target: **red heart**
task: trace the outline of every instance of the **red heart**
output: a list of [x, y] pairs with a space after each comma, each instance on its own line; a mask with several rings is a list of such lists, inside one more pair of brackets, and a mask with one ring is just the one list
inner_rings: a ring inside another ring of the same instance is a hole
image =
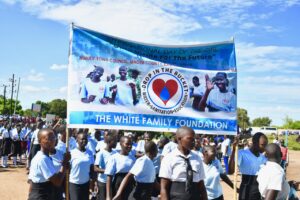
[[175, 95], [178, 89], [178, 85], [176, 81], [172, 79], [169, 79], [166, 83], [164, 80], [160, 79], [157, 79], [153, 82], [152, 87], [152, 88], [154, 92], [163, 102], [166, 105], [169, 100]]

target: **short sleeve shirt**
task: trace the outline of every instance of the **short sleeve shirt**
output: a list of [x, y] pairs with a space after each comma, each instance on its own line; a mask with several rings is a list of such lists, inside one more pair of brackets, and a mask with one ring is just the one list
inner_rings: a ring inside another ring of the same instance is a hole
[[162, 152], [162, 156], [166, 156], [167, 154], [171, 152], [175, 149], [176, 149], [178, 145], [176, 145], [178, 144], [172, 141], [171, 141], [165, 145]]
[[247, 150], [241, 149], [243, 150], [239, 150], [238, 155], [238, 164], [241, 174], [250, 175], [257, 175], [257, 174], [261, 167], [263, 165], [267, 162], [267, 158], [262, 154], [261, 154], [257, 157], [249, 150], [251, 149], [245, 149]]
[[222, 111], [228, 112], [232, 112], [236, 110], [236, 96], [231, 92], [221, 93], [218, 88], [215, 88], [209, 93], [206, 104], [209, 106], [210, 106], [217, 110]]
[[132, 167], [135, 162], [136, 158], [131, 155], [122, 155], [119, 153], [115, 153], [117, 154], [112, 155], [108, 162], [106, 166], [105, 173], [106, 175], [110, 175], [113, 176], [118, 173], [128, 173]]
[[52, 177], [56, 172], [56, 171], [51, 158], [47, 155], [45, 155], [42, 151], [38, 151], [36, 155], [34, 157], [31, 162], [30, 170], [28, 178], [30, 180], [34, 183], [43, 183], [48, 181], [50, 177]]
[[[102, 150], [96, 154], [96, 157], [94, 165], [98, 165], [99, 167], [100, 168], [105, 170], [107, 165], [108, 161], [111, 157], [113, 155], [117, 152], [113, 150], [114, 151], [109, 152], [106, 150], [104, 149]], [[107, 177], [107, 175], [103, 173], [99, 173], [98, 176], [98, 181], [103, 182], [101, 183], [106, 183]]]
[[154, 183], [156, 176], [155, 168], [152, 160], [146, 155], [145, 155], [136, 160], [136, 161], [130, 171], [130, 173], [134, 175], [135, 176], [135, 180], [140, 183]]
[[129, 80], [123, 81], [119, 79], [114, 81], [115, 85], [117, 85], [117, 92], [115, 100], [115, 104], [118, 105], [133, 105], [132, 90], [131, 86], [128, 84], [133, 83], [133, 82]]

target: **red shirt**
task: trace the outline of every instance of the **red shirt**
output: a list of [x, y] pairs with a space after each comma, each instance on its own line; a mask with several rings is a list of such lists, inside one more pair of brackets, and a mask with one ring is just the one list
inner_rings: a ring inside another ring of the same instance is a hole
[[281, 147], [282, 159], [282, 160], [286, 161], [287, 158], [288, 148], [281, 146], [280, 149]]

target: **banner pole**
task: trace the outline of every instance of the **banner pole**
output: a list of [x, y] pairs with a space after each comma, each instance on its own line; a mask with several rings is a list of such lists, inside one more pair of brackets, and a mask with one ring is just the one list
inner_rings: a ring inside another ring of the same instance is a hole
[[235, 152], [234, 160], [235, 160], [234, 176], [234, 194], [233, 192], [234, 196], [234, 200], [237, 200], [237, 178], [238, 164], [237, 166], [238, 160], [238, 144], [237, 144]]
[[[66, 200], [69, 200], [69, 172], [70, 174], [69, 169], [66, 170], [65, 181], [66, 179], [65, 188], [66, 186], [65, 191], [66, 191], [65, 194]], [[70, 151], [69, 150], [69, 129], [67, 124], [66, 135], [66, 152]]]

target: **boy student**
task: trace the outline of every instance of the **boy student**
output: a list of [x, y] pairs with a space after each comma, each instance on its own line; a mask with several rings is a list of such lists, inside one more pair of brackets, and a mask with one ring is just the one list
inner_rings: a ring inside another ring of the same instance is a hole
[[216, 157], [217, 151], [216, 153], [216, 148], [212, 146], [204, 146], [203, 149], [203, 165], [205, 173], [206, 178], [204, 180], [205, 186], [207, 191], [208, 199], [211, 200], [222, 200], [224, 199], [223, 195], [222, 188], [220, 181], [220, 178], [232, 188], [233, 188], [233, 184], [226, 174], [225, 174], [221, 164], [220, 162]]
[[98, 189], [97, 200], [106, 200], [106, 187], [107, 175], [104, 174], [108, 161], [111, 157], [112, 155], [116, 153], [116, 151], [112, 150], [112, 149], [116, 147], [117, 142], [117, 138], [116, 134], [112, 133], [106, 136], [106, 147], [96, 154], [96, 157], [94, 165], [94, 171], [98, 173], [98, 177], [97, 181]]
[[62, 185], [64, 179], [66, 168], [70, 159], [70, 153], [65, 153], [62, 161], [62, 165], [60, 168], [59, 172], [56, 171], [52, 161], [49, 156], [49, 152], [53, 150], [55, 146], [55, 135], [52, 129], [41, 129], [38, 134], [39, 142], [41, 146], [41, 150], [37, 152], [37, 153], [34, 157], [31, 162], [30, 171], [28, 178], [30, 184], [29, 195], [28, 200], [50, 200], [50, 195], [52, 191], [52, 184], [58, 187]]
[[135, 149], [136, 153], [136, 157], [138, 158], [144, 155], [145, 151], [145, 147], [144, 149], [145, 144], [153, 139], [153, 137], [150, 133], [146, 132], [144, 134], [144, 140], [142, 140], [138, 141], [137, 146]]
[[[265, 164], [267, 160], [263, 154], [265, 150], [266, 145], [268, 144], [268, 139], [263, 133], [259, 132], [252, 137], [252, 146], [248, 149], [244, 150], [244, 149], [238, 151], [238, 164], [239, 170], [242, 175], [242, 179], [239, 192], [239, 200], [255, 200], [262, 199], [258, 188], [257, 174], [261, 167], [261, 165]], [[234, 154], [235, 156], [236, 147], [238, 143], [238, 138], [233, 142], [232, 153], [230, 157], [229, 166], [229, 174], [233, 174], [235, 167]]]
[[[210, 112], [222, 111], [227, 112], [234, 112], [236, 108], [236, 95], [231, 92], [227, 89], [229, 82], [227, 78], [227, 74], [223, 72], [218, 72], [213, 79], [213, 81], [210, 81], [208, 75], [205, 76], [206, 82], [206, 90], [199, 104], [199, 110], [201, 111], [205, 111], [205, 107], [207, 107]], [[215, 84], [217, 87], [216, 89], [214, 86]]]
[[[121, 149], [120, 153], [117, 153], [111, 156], [106, 166], [105, 173], [107, 176], [106, 188], [106, 192], [107, 200], [111, 200], [118, 190], [122, 181], [126, 175], [130, 170], [135, 162], [135, 157], [129, 154], [131, 150], [132, 146], [132, 142], [130, 138], [126, 136], [122, 136], [120, 139], [120, 143]], [[122, 194], [122, 200], [127, 200], [131, 191], [132, 191], [134, 182], [130, 181], [125, 189]]]
[[266, 156], [268, 159], [265, 166], [264, 164], [258, 173], [258, 175], [257, 179], [259, 186], [259, 190], [264, 200], [286, 200], [289, 194], [290, 189], [289, 185], [285, 179], [285, 173], [283, 169], [280, 165], [281, 161], [281, 152], [280, 147], [276, 144], [272, 143], [274, 144], [269, 144], [266, 148]]
[[202, 162], [200, 156], [196, 153], [190, 150], [193, 148], [195, 134], [194, 130], [188, 127], [182, 127], [176, 130], [176, 134], [178, 145], [173, 151], [165, 156], [162, 160], [159, 176], [161, 179], [161, 200], [207, 200], [207, 194], [204, 183], [205, 176]]
[[94, 65], [94, 69], [87, 77], [84, 82], [83, 81], [81, 85], [80, 92], [81, 102], [86, 103], [106, 104], [108, 103], [108, 99], [107, 97], [108, 93], [106, 90], [106, 82], [101, 80], [102, 74], [103, 76], [104, 71], [103, 67]]
[[[144, 147], [145, 151], [145, 155], [137, 159], [135, 163], [129, 172], [125, 177], [120, 185], [120, 186], [113, 200], [122, 200], [122, 194], [126, 188], [128, 184], [128, 183], [132, 182], [134, 177], [136, 182], [136, 186], [134, 191], [130, 195], [129, 199], [136, 200], [151, 200], [153, 189], [155, 185], [156, 174], [155, 169], [153, 162], [153, 159], [156, 157], [157, 153], [157, 148], [156, 144], [152, 141], [149, 141], [145, 143]], [[157, 187], [159, 187], [159, 185], [157, 182]]]
[[15, 128], [13, 129], [11, 134], [12, 140], [12, 150], [13, 164], [16, 168], [17, 164], [17, 155], [19, 155], [19, 160], [20, 158], [19, 164], [22, 164], [22, 157], [21, 140], [21, 124], [16, 124]]
[[131, 80], [127, 79], [127, 70], [128, 70], [126, 66], [121, 66], [119, 69], [120, 79], [114, 81], [114, 86], [112, 97], [115, 98], [113, 101], [116, 105], [124, 105], [122, 106], [134, 105], [137, 103], [137, 99], [136, 88], [135, 83]]

